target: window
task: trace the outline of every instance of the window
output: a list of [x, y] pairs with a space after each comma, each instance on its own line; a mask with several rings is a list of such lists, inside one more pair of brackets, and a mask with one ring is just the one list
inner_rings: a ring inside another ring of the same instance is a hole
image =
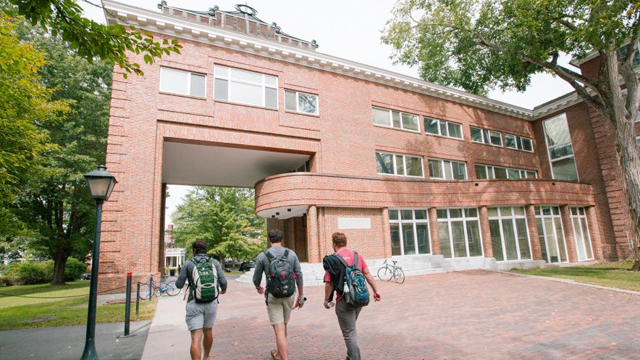
[[278, 84], [278, 80], [276, 76], [268, 75], [255, 72], [222, 66], [217, 65], [214, 70], [215, 79], [214, 92], [214, 97], [216, 100], [227, 101], [242, 104], [258, 106], [277, 109], [278, 105], [278, 97], [277, 92]]
[[493, 254], [496, 261], [503, 261], [531, 259], [531, 253], [524, 207], [501, 207], [499, 208], [488, 208], [489, 221], [492, 244]]
[[437, 210], [439, 239], [441, 244], [441, 254], [446, 258], [458, 258], [483, 256], [482, 242], [479, 225], [477, 209], [473, 208], [464, 209], [460, 208], [458, 209], [441, 209]]
[[373, 108], [373, 122], [378, 125], [412, 131], [420, 132], [418, 116], [397, 111], [374, 107]]
[[549, 157], [550, 159], [553, 178], [563, 180], [578, 181], [578, 175], [567, 121], [565, 113], [544, 121], [543, 124]]
[[538, 229], [539, 241], [541, 246], [542, 258], [549, 263], [554, 263], [567, 262], [568, 258], [566, 248], [562, 222], [559, 207], [555, 206], [537, 206], [535, 209], [536, 221]]
[[426, 116], [424, 119], [425, 133], [436, 135], [458, 139], [463, 139], [462, 130], [462, 125], [457, 123], [441, 120], [428, 118]]
[[470, 128], [471, 134], [471, 138], [473, 142], [481, 143], [489, 145], [499, 146], [502, 147], [502, 135], [500, 132], [486, 129], [483, 129], [471, 126]]
[[513, 149], [530, 152], [533, 152], [532, 140], [529, 138], [517, 136], [515, 135], [505, 134], [505, 144], [507, 148]]
[[431, 179], [448, 180], [467, 180], [466, 167], [466, 163], [462, 162], [458, 162], [446, 160], [434, 159], [429, 159], [428, 162], [429, 172], [429, 176]]
[[488, 165], [478, 164], [475, 165], [476, 175], [476, 179], [510, 179], [533, 178], [537, 178], [537, 172], [535, 171], [521, 169], [511, 168], [506, 168]]
[[391, 233], [392, 255], [404, 255], [427, 254], [431, 254], [428, 216], [427, 209], [389, 209], [389, 218]]
[[594, 258], [593, 253], [588, 225], [585, 208], [581, 207], [582, 208], [571, 208], [571, 218], [574, 238], [579, 261], [591, 260]]
[[285, 109], [288, 110], [307, 114], [318, 115], [319, 111], [318, 106], [318, 96], [316, 95], [308, 94], [290, 90], [285, 90]]
[[193, 73], [186, 71], [171, 69], [162, 67], [160, 73], [160, 91], [162, 92], [206, 98], [206, 76], [204, 75]]
[[380, 152], [376, 152], [377, 170], [377, 174], [385, 174], [405, 176], [416, 177], [423, 177], [423, 170], [422, 157], [413, 156]]

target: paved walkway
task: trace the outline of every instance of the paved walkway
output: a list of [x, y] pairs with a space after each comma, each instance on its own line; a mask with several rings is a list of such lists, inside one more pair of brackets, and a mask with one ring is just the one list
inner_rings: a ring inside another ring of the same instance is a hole
[[[547, 360], [558, 359], [640, 359], [640, 296], [540, 279], [482, 271], [460, 272], [407, 278], [406, 284], [380, 283], [382, 301], [364, 308], [357, 326], [364, 360], [411, 359], [542, 359]], [[221, 297], [218, 318], [214, 330], [214, 353], [217, 359], [270, 359], [269, 350], [275, 344], [262, 297], [252, 289], [230, 282], [229, 292]], [[290, 359], [344, 359], [346, 352], [334, 312], [322, 307], [323, 287], [307, 288], [308, 303], [303, 309], [294, 311], [289, 327]], [[184, 323], [184, 304], [181, 297], [161, 298], [156, 316], [150, 330], [143, 359], [188, 359], [189, 336]]]

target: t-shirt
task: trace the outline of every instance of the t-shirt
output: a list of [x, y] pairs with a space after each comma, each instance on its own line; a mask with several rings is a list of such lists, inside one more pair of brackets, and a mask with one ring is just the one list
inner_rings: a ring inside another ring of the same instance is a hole
[[[354, 258], [354, 252], [348, 249], [344, 248], [336, 253], [343, 258], [349, 266], [353, 266]], [[368, 266], [363, 256], [358, 252], [358, 262], [357, 267], [364, 273]], [[329, 271], [325, 271], [324, 282], [331, 282], [331, 277]], [[336, 302], [340, 301], [342, 296], [338, 291], [337, 293]]]

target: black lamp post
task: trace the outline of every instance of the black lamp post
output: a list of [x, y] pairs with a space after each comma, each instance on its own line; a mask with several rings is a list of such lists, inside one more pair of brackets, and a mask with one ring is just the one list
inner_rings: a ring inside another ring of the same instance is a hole
[[98, 276], [101, 220], [103, 202], [108, 199], [117, 181], [113, 175], [107, 171], [105, 166], [100, 165], [97, 170], [88, 173], [84, 175], [90, 189], [91, 194], [97, 205], [96, 214], [95, 234], [94, 245], [92, 256], [91, 280], [88, 313], [85, 345], [81, 360], [95, 359], [99, 359], [95, 347], [95, 330]]

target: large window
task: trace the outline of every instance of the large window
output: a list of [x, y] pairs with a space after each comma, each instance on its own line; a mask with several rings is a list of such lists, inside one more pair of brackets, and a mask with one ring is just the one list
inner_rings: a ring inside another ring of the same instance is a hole
[[575, 242], [579, 261], [589, 260], [593, 260], [593, 250], [591, 244], [590, 234], [588, 229], [588, 225], [585, 208], [571, 208], [571, 218], [574, 238]]
[[498, 146], [502, 147], [502, 136], [501, 132], [485, 129], [470, 126], [471, 140], [474, 142], [481, 143], [489, 145]]
[[423, 172], [423, 168], [422, 157], [418, 157], [414, 156], [381, 152], [376, 152], [377, 172], [379, 174], [384, 174], [415, 177], [424, 177]]
[[461, 209], [441, 209], [437, 210], [439, 239], [440, 239], [441, 254], [446, 258], [458, 258], [483, 256], [482, 242], [479, 225], [477, 208], [469, 208]]
[[428, 118], [426, 116], [424, 119], [425, 133], [458, 139], [463, 139], [462, 129], [462, 125], [457, 123], [441, 120]]
[[201, 74], [191, 73], [191, 72], [167, 68], [162, 67], [160, 73], [160, 91], [162, 92], [206, 98], [206, 76]]
[[318, 96], [316, 95], [304, 93], [299, 92], [290, 90], [285, 90], [285, 109], [288, 110], [308, 114], [317, 115], [319, 114], [318, 101]]
[[499, 208], [488, 208], [490, 230], [492, 242], [492, 246], [494, 258], [498, 261], [531, 259], [531, 254], [529, 238], [524, 207], [501, 207]]
[[427, 254], [431, 253], [429, 230], [428, 215], [427, 210], [423, 209], [391, 209], [389, 212], [389, 218], [391, 233], [392, 251], [392, 255], [404, 255]]
[[278, 85], [278, 80], [276, 76], [268, 75], [255, 72], [217, 65], [214, 69], [215, 81], [214, 98], [218, 100], [270, 108], [278, 108], [278, 97], [277, 93]]
[[372, 108], [373, 114], [373, 122], [378, 125], [412, 131], [416, 132], [420, 132], [419, 123], [419, 119], [417, 115], [375, 107]]
[[430, 179], [445, 180], [467, 180], [466, 163], [446, 160], [434, 159], [429, 159], [428, 162], [429, 171], [429, 175]]
[[513, 135], [505, 134], [504, 139], [505, 137], [505, 144], [507, 148], [513, 149], [530, 152], [533, 152], [533, 148], [532, 141], [530, 138]]
[[555, 206], [538, 206], [535, 209], [539, 240], [541, 246], [542, 258], [549, 263], [559, 263], [568, 261], [562, 222], [559, 207]]
[[477, 179], [514, 179], [533, 178], [537, 178], [537, 172], [535, 171], [521, 169], [511, 168], [507, 168], [495, 166], [479, 164], [475, 164], [476, 176]]
[[551, 162], [552, 174], [554, 179], [578, 181], [578, 174], [575, 162], [571, 139], [566, 117], [565, 113], [544, 121], [543, 124], [549, 157]]

